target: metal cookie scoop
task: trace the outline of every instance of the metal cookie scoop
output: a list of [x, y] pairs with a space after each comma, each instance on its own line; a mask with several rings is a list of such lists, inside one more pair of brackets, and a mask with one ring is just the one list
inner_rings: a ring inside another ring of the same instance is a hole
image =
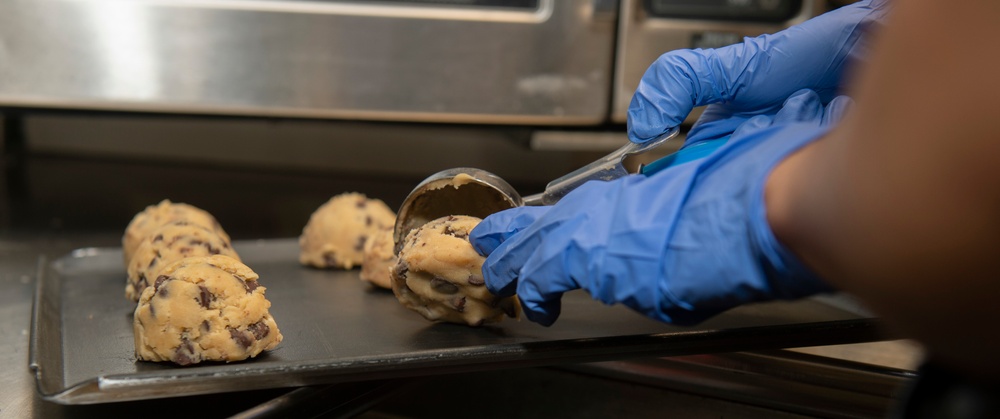
[[450, 215], [467, 215], [482, 218], [499, 211], [524, 205], [534, 206], [554, 204], [567, 194], [589, 180], [612, 180], [629, 174], [622, 163], [626, 157], [647, 152], [679, 134], [679, 128], [675, 127], [651, 141], [641, 144], [629, 143], [604, 157], [547, 184], [543, 193], [522, 197], [511, 185], [495, 174], [477, 168], [454, 168], [435, 173], [418, 184], [404, 200], [398, 212], [394, 230], [395, 253], [398, 253], [400, 245], [408, 232], [434, 219]]

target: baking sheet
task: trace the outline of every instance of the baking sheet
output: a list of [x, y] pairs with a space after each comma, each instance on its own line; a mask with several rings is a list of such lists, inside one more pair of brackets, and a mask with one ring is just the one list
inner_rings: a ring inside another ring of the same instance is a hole
[[300, 266], [297, 261], [298, 245], [294, 239], [235, 242], [234, 247], [246, 264], [258, 273], [284, 340], [276, 349], [251, 360], [234, 363], [204, 363], [186, 367], [135, 360], [132, 326], [133, 303], [124, 297], [125, 276], [120, 248], [82, 248], [57, 260], [40, 262], [33, 317], [30, 361], [42, 398], [64, 404], [85, 404], [415, 376], [505, 368], [602, 361], [647, 356], [666, 356], [863, 342], [882, 339], [877, 320], [841, 309], [816, 299], [750, 305], [734, 309], [695, 327], [678, 327], [654, 321], [621, 306], [605, 306], [580, 290], [564, 295], [561, 319], [548, 328], [523, 320], [506, 319], [497, 325], [475, 328], [462, 325], [432, 323], [400, 305], [390, 291], [375, 289], [358, 279], [358, 271], [326, 271]]

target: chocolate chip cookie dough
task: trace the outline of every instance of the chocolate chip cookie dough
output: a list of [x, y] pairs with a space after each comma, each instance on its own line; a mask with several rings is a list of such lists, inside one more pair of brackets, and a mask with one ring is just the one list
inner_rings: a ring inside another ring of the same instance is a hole
[[233, 362], [255, 357], [263, 351], [275, 348], [283, 338], [274, 320], [269, 313], [270, 302], [265, 298], [265, 288], [259, 284], [257, 274], [244, 264], [228, 256], [214, 256], [185, 258], [163, 269], [153, 283], [142, 292], [133, 320], [136, 355], [138, 360], [157, 361], [168, 361], [181, 365], [190, 365], [205, 361]]
[[398, 262], [392, 270], [392, 288], [399, 301], [405, 306], [419, 313], [429, 320], [462, 323], [472, 326], [498, 322], [505, 316], [518, 317], [519, 305], [515, 297], [501, 298], [490, 293], [485, 286], [482, 274], [482, 265], [485, 259], [476, 252], [468, 240], [469, 233], [482, 220], [468, 216], [448, 216], [433, 220], [422, 226], [409, 232], [404, 240], [398, 256]]
[[300, 249], [300, 263], [320, 268], [335, 268], [350, 269], [361, 264], [363, 260], [363, 250], [365, 242], [369, 236], [382, 229], [393, 227], [395, 220], [395, 213], [381, 200], [367, 198], [363, 193], [344, 193], [334, 197], [320, 207], [312, 214], [299, 239]]
[[238, 260], [240, 259], [227, 240], [213, 231], [203, 226], [182, 221], [173, 221], [153, 231], [136, 249], [127, 268], [127, 284], [125, 290], [126, 298], [137, 302], [142, 292], [157, 276], [159, 271], [172, 263], [187, 257], [208, 256], [219, 254], [226, 255]]
[[391, 289], [390, 269], [396, 264], [396, 257], [393, 251], [394, 244], [393, 237], [393, 229], [389, 227], [378, 231], [372, 235], [366, 240], [363, 252], [363, 261], [359, 275], [361, 279], [381, 288]]
[[157, 204], [148, 206], [141, 212], [135, 215], [126, 228], [122, 241], [124, 263], [128, 265], [132, 256], [143, 240], [149, 236], [155, 230], [163, 225], [175, 221], [185, 221], [191, 224], [201, 225], [215, 232], [227, 242], [231, 241], [229, 237], [211, 214], [197, 207], [183, 203], [174, 203], [166, 199]]

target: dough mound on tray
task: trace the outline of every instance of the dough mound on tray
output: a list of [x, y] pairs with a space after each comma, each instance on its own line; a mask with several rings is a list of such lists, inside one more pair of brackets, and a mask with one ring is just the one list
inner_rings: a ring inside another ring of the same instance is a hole
[[182, 203], [174, 203], [166, 198], [158, 204], [147, 206], [143, 211], [135, 215], [126, 228], [122, 241], [124, 264], [128, 265], [132, 256], [144, 240], [160, 227], [168, 223], [176, 221], [183, 221], [205, 227], [215, 232], [227, 242], [231, 241], [216, 219], [206, 211], [191, 205]]
[[458, 215], [439, 218], [409, 232], [398, 255], [398, 262], [392, 270], [392, 289], [398, 300], [406, 307], [419, 313], [429, 320], [450, 322], [477, 326], [501, 321], [504, 315], [515, 318], [519, 315], [520, 307], [516, 297], [500, 298], [490, 293], [485, 286], [481, 268], [485, 258], [477, 253], [468, 240], [469, 233], [481, 220], [475, 217]]
[[390, 271], [397, 261], [396, 257], [394, 253], [393, 228], [387, 227], [369, 236], [365, 243], [363, 254], [363, 261], [359, 275], [361, 279], [381, 288], [387, 289], [391, 289], [391, 280]]
[[321, 206], [312, 214], [299, 239], [300, 249], [299, 263], [319, 268], [335, 268], [350, 269], [363, 263], [363, 245], [369, 236], [382, 229], [393, 227], [396, 214], [381, 200], [367, 198], [364, 194], [352, 192], [335, 196]]
[[265, 288], [259, 284], [257, 274], [244, 264], [228, 256], [215, 256], [185, 258], [161, 270], [154, 283], [143, 291], [133, 317], [136, 356], [138, 360], [157, 361], [169, 361], [181, 365], [190, 365], [205, 361], [238, 361], [255, 357], [263, 351], [275, 348], [284, 339], [268, 310], [271, 304], [265, 297]]
[[143, 290], [156, 278], [159, 271], [172, 263], [187, 257], [208, 256], [219, 254], [229, 256], [237, 260], [241, 260], [226, 239], [205, 227], [183, 221], [175, 221], [161, 227], [153, 232], [139, 245], [127, 267], [127, 276], [128, 280], [125, 291], [126, 297], [133, 301], [138, 301]]

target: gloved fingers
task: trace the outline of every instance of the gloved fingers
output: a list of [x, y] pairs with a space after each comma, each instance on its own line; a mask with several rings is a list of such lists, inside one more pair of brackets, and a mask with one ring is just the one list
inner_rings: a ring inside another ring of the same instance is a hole
[[562, 293], [556, 294], [542, 294], [534, 290], [534, 283], [526, 282], [518, 286], [518, 298], [521, 303], [522, 310], [525, 315], [530, 321], [546, 326], [550, 326], [554, 323], [561, 313], [561, 301]]
[[590, 250], [579, 249], [580, 238], [575, 238], [582, 228], [586, 228], [584, 218], [572, 218], [547, 232], [545, 238], [537, 246], [527, 247], [520, 243], [511, 243], [512, 248], [511, 252], [529, 253], [523, 264], [519, 274], [517, 289], [517, 294], [530, 320], [546, 325], [552, 324], [560, 314], [560, 299], [565, 292], [581, 288], [576, 280], [577, 270], [586, 270], [587, 259], [594, 256]]
[[861, 1], [835, 10], [774, 34], [745, 39], [742, 43], [716, 49], [702, 50], [675, 50], [662, 55], [647, 70], [640, 81], [628, 111], [628, 136], [631, 142], [642, 143], [652, 139], [681, 123], [695, 106], [725, 102], [735, 110], [744, 111], [764, 108], [778, 104], [795, 91], [805, 87], [827, 93], [839, 86], [844, 66], [865, 52], [862, 38], [868, 25], [884, 16], [884, 1]]
[[488, 216], [479, 223], [470, 233], [469, 240], [477, 252], [482, 255], [487, 256], [493, 252], [498, 246], [515, 234], [529, 226], [548, 211], [550, 207], [538, 206], [540, 207], [519, 207], [498, 212]]
[[827, 104], [826, 109], [825, 108], [821, 127], [839, 122], [854, 105], [853, 99], [845, 95], [843, 95], [835, 98]]
[[[513, 234], [501, 233], [507, 237], [490, 252], [482, 268], [486, 287], [493, 294], [504, 298], [515, 294], [524, 264], [544, 242], [548, 233], [559, 226], [560, 220], [551, 220], [537, 219], [525, 228], [521, 227]], [[565, 198], [560, 203], [565, 203]], [[526, 214], [532, 214], [528, 210]], [[488, 224], [485, 228], [489, 228]]]
[[808, 89], [802, 89], [789, 96], [784, 102], [782, 107], [775, 115], [773, 119], [773, 124], [785, 124], [802, 122], [821, 121], [824, 114], [824, 107], [819, 96], [815, 91]]
[[730, 136], [739, 138], [739, 137], [761, 129], [767, 128], [773, 124], [774, 117], [767, 115], [756, 115], [737, 127], [735, 131]]
[[660, 56], [646, 71], [641, 79], [631, 100], [627, 114], [627, 131], [630, 142], [643, 143], [651, 140], [681, 124], [694, 107], [696, 83], [708, 75], [696, 74], [700, 67], [687, 64], [679, 52], [669, 52]]
[[702, 116], [691, 129], [687, 134], [683, 148], [690, 147], [697, 143], [725, 138], [728, 138], [741, 125], [754, 115], [740, 113], [734, 114], [721, 105], [717, 104], [708, 106]]

